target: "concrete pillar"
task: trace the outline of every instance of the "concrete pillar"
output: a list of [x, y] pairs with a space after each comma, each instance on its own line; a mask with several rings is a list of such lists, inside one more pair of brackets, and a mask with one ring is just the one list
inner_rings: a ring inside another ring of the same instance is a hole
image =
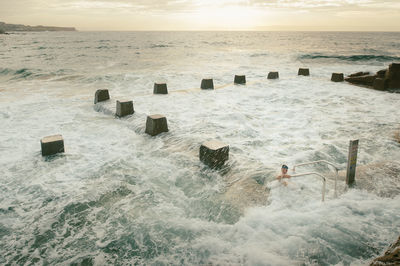
[[235, 75], [234, 79], [234, 83], [237, 84], [246, 84], [246, 79], [245, 75]]
[[203, 79], [201, 82], [201, 89], [214, 89], [213, 79]]
[[105, 101], [110, 99], [109, 92], [107, 89], [99, 89], [101, 90], [97, 90], [95, 94], [94, 104], [98, 103], [99, 102]]
[[46, 156], [64, 152], [64, 143], [63, 139], [61, 135], [52, 135], [54, 136], [49, 136], [42, 138], [40, 142], [41, 144], [41, 148], [42, 156]]
[[154, 87], [153, 94], [168, 94], [167, 84], [165, 83], [154, 83]]
[[157, 115], [153, 115], [147, 116], [146, 124], [146, 128], [145, 132], [150, 135], [153, 136], [155, 136], [161, 133], [170, 131], [168, 129], [167, 121], [166, 117], [162, 115], [156, 114]]
[[333, 73], [332, 72], [331, 81], [336, 82], [343, 82], [344, 80], [344, 74], [342, 73]]
[[373, 87], [374, 89], [379, 90], [384, 90], [388, 89], [389, 85], [389, 80], [388, 80], [384, 78], [377, 78], [374, 80]]
[[208, 166], [212, 168], [218, 168], [224, 165], [224, 164], [229, 158], [229, 145], [227, 145], [221, 142], [217, 141], [210, 141], [203, 143], [200, 147], [199, 155], [200, 161], [201, 161]]
[[347, 167], [346, 180], [346, 184], [350, 186], [354, 184], [355, 180], [355, 177], [357, 160], [358, 146], [359, 140], [351, 140], [349, 146], [348, 160]]
[[269, 72], [268, 77], [266, 78], [271, 79], [279, 79], [279, 72]]
[[122, 117], [133, 114], [134, 112], [133, 101], [117, 101], [116, 104], [116, 114], [118, 117]]
[[298, 75], [307, 76], [311, 75], [310, 74], [310, 72], [308, 68], [299, 68], [298, 73]]

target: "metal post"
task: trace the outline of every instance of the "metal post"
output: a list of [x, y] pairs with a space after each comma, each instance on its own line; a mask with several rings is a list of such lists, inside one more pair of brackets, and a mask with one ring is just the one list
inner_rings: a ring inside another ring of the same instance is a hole
[[346, 184], [349, 186], [353, 185], [355, 181], [355, 177], [357, 160], [358, 146], [359, 140], [351, 140], [349, 146], [348, 160], [346, 178]]

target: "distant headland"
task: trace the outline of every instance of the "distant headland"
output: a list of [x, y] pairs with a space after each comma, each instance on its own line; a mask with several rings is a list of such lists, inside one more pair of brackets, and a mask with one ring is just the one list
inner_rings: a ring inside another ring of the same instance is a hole
[[32, 32], [53, 31], [75, 31], [77, 30], [73, 27], [64, 27], [44, 26], [41, 25], [37, 26], [33, 26], [18, 24], [9, 24], [2, 22], [0, 22], [0, 34], [3, 34], [7, 32], [28, 32], [26, 31]]

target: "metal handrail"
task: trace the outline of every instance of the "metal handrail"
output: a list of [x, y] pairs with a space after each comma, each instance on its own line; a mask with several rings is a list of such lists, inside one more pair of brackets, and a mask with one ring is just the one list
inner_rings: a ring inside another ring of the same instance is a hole
[[332, 163], [328, 161], [324, 160], [319, 160], [317, 161], [309, 162], [298, 164], [293, 166], [293, 172], [295, 172], [296, 167], [320, 163], [325, 163], [331, 166], [335, 169], [336, 173], [335, 178], [334, 193], [335, 199], [337, 196], [337, 185], [338, 175], [339, 167]]
[[326, 186], [326, 178], [322, 175], [316, 172], [309, 172], [307, 173], [291, 175], [291, 177], [296, 177], [310, 175], [316, 175], [321, 177], [323, 181], [322, 194], [322, 201], [324, 202]]

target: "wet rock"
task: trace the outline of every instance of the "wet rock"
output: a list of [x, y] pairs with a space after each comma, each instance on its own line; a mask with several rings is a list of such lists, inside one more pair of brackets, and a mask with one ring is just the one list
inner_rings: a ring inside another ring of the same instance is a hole
[[134, 101], [117, 101], [116, 104], [116, 114], [118, 117], [122, 117], [133, 114], [134, 113], [133, 102]]
[[246, 84], [246, 79], [245, 75], [235, 75], [234, 79], [234, 83], [237, 84]]
[[386, 71], [385, 76], [385, 77], [388, 81], [388, 88], [391, 89], [400, 89], [400, 63], [392, 63], [389, 67], [388, 71]]
[[365, 76], [370, 74], [370, 72], [355, 72], [357, 73], [350, 74], [349, 77], [354, 77]]
[[99, 102], [105, 101], [110, 99], [109, 92], [107, 89], [100, 89], [95, 92], [95, 96], [94, 103], [95, 104]]
[[221, 142], [217, 141], [209, 141], [202, 144], [199, 151], [199, 155], [200, 161], [201, 161], [208, 166], [212, 168], [218, 168], [224, 165], [224, 164], [229, 158], [229, 145], [227, 145]]
[[156, 94], [168, 94], [167, 84], [165, 83], [154, 83], [154, 88], [153, 93]]
[[374, 80], [373, 87], [374, 89], [379, 90], [386, 90], [388, 87], [388, 80], [384, 78], [377, 78]]
[[347, 82], [359, 85], [371, 86], [372, 87], [375, 80], [377, 76], [373, 75], [364, 75], [362, 76], [356, 76], [350, 77], [350, 76], [344, 79], [347, 81]]
[[386, 69], [382, 69], [384, 70], [381, 70], [377, 72], [377, 76], [380, 78], [384, 78], [386, 74], [387, 70]]
[[279, 79], [279, 72], [269, 72], [267, 79]]
[[342, 73], [333, 73], [332, 72], [331, 81], [336, 82], [343, 82], [344, 80], [344, 74]]
[[396, 242], [392, 244], [384, 254], [384, 255], [375, 259], [370, 265], [373, 266], [380, 266], [384, 265], [389, 266], [396, 266], [400, 265], [400, 237], [399, 237]]
[[310, 74], [310, 72], [308, 68], [299, 68], [298, 73], [298, 75], [307, 76], [311, 75]]
[[164, 132], [168, 132], [168, 129], [167, 120], [165, 116], [157, 114], [153, 115], [151, 115], [147, 117], [146, 124], [146, 128], [145, 132], [150, 135], [153, 136], [155, 136], [159, 134]]
[[41, 139], [41, 148], [42, 156], [46, 156], [53, 155], [59, 153], [63, 153], [64, 151], [64, 141], [61, 135], [55, 135], [51, 136], [48, 136]]
[[201, 89], [214, 89], [213, 79], [203, 79], [201, 82]]

